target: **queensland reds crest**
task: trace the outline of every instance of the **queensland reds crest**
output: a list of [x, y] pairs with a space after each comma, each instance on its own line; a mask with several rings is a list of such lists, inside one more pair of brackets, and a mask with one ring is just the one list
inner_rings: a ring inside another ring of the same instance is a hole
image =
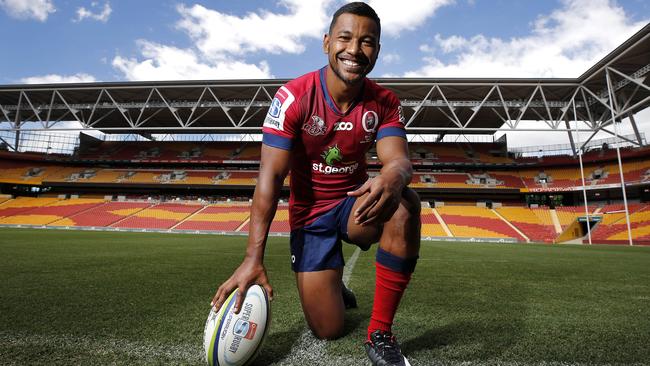
[[363, 114], [362, 121], [362, 125], [365, 131], [370, 133], [374, 133], [375, 132], [378, 125], [378, 117], [376, 112], [372, 111], [368, 111]]
[[316, 115], [311, 116], [311, 120], [304, 124], [302, 129], [307, 133], [312, 136], [317, 136], [325, 134], [326, 128], [324, 120]]

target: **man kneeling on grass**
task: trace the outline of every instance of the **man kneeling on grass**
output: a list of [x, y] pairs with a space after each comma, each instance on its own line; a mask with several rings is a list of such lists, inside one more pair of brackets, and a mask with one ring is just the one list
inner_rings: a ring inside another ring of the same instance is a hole
[[[328, 65], [291, 81], [278, 90], [264, 122], [260, 171], [253, 199], [248, 244], [244, 260], [228, 280], [219, 287], [211, 303], [218, 308], [235, 288], [239, 289], [235, 307], [236, 312], [240, 311], [246, 289], [254, 283], [262, 285], [272, 297], [272, 291], [263, 262], [268, 231], [276, 211], [281, 188], [287, 173], [291, 172], [290, 216], [291, 234], [291, 261], [305, 318], [315, 337], [332, 340], [343, 334], [345, 308], [356, 307], [355, 295], [342, 284], [343, 265], [342, 240], [366, 250], [374, 243], [379, 242], [376, 258], [376, 284], [373, 307], [365, 344], [368, 356], [375, 365], [406, 365], [391, 327], [398, 305], [416, 266], [420, 243], [420, 202], [416, 193], [407, 187], [412, 175], [401, 106], [395, 95], [365, 77], [374, 67], [380, 48], [380, 21], [374, 10], [364, 2], [346, 4], [334, 13], [328, 33], [324, 36], [323, 48], [328, 57]], [[377, 155], [383, 166], [378, 176], [368, 180], [365, 154], [376, 140]]]

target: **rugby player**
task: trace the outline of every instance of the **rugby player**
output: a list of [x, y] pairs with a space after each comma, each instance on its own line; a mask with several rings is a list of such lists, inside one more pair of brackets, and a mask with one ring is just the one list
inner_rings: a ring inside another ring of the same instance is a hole
[[[411, 180], [412, 168], [409, 160], [403, 116], [399, 101], [394, 94], [366, 78], [375, 65], [380, 49], [380, 20], [374, 10], [365, 3], [355, 2], [343, 6], [333, 15], [328, 34], [324, 35], [323, 48], [328, 57], [328, 65], [291, 81], [278, 90], [264, 122], [260, 170], [253, 198], [248, 243], [244, 260], [228, 280], [219, 287], [211, 303], [218, 308], [235, 288], [239, 289], [234, 311], [239, 312], [246, 288], [255, 283], [262, 285], [271, 297], [273, 293], [263, 262], [265, 246], [270, 226], [275, 214], [283, 181], [290, 170], [290, 186], [291, 265], [296, 277], [298, 291], [307, 323], [315, 336], [322, 339], [333, 339], [343, 335], [345, 307], [356, 307], [356, 297], [342, 283], [343, 266], [342, 241], [356, 245], [365, 251], [374, 243], [379, 242], [376, 258], [376, 285], [372, 312], [364, 345], [373, 365], [404, 365], [405, 361], [391, 328], [398, 305], [416, 265], [420, 242], [420, 202], [416, 193], [407, 186]], [[378, 157], [382, 164], [379, 175], [369, 180], [366, 167], [366, 153], [375, 142]]]

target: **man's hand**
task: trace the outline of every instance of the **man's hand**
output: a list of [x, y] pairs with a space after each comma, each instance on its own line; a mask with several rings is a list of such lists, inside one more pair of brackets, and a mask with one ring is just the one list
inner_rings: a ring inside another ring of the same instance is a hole
[[348, 192], [348, 196], [360, 197], [368, 193], [364, 200], [353, 214], [356, 224], [364, 226], [375, 224], [381, 224], [387, 221], [393, 216], [399, 205], [404, 187], [398, 182], [391, 181], [380, 175], [376, 177], [368, 180], [360, 187], [354, 191]]
[[234, 307], [234, 312], [239, 314], [247, 289], [254, 284], [258, 284], [265, 288], [270, 300], [273, 298], [273, 290], [269, 283], [265, 268], [262, 262], [248, 257], [246, 257], [239, 267], [235, 271], [228, 280], [223, 283], [218, 289], [210, 305], [219, 310], [227, 298], [236, 287], [238, 290]]

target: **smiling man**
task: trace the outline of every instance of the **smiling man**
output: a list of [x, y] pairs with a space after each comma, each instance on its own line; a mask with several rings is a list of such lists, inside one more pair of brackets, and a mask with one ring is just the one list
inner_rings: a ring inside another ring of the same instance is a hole
[[[327, 339], [337, 338], [343, 334], [345, 309], [356, 306], [356, 297], [342, 283], [343, 265], [342, 240], [366, 250], [374, 243], [379, 242], [376, 258], [376, 283], [372, 313], [364, 346], [374, 365], [407, 365], [392, 330], [393, 319], [417, 261], [420, 242], [420, 202], [416, 193], [407, 187], [412, 175], [400, 102], [394, 94], [366, 78], [373, 68], [380, 49], [380, 20], [374, 10], [365, 3], [356, 2], [345, 5], [335, 12], [328, 33], [324, 36], [323, 48], [328, 57], [328, 66], [290, 81], [278, 90], [264, 122], [260, 171], [253, 199], [248, 244], [244, 260], [228, 280], [221, 285], [211, 303], [218, 308], [235, 288], [239, 289], [235, 310], [240, 311], [244, 292], [254, 283], [262, 285], [272, 297], [272, 291], [263, 262], [265, 247], [269, 229], [276, 211], [281, 188], [287, 173], [291, 172], [290, 214], [291, 236], [291, 261], [306, 321], [316, 337]], [[367, 178], [366, 153], [376, 141], [377, 156], [383, 165], [379, 174], [371, 180]]]

